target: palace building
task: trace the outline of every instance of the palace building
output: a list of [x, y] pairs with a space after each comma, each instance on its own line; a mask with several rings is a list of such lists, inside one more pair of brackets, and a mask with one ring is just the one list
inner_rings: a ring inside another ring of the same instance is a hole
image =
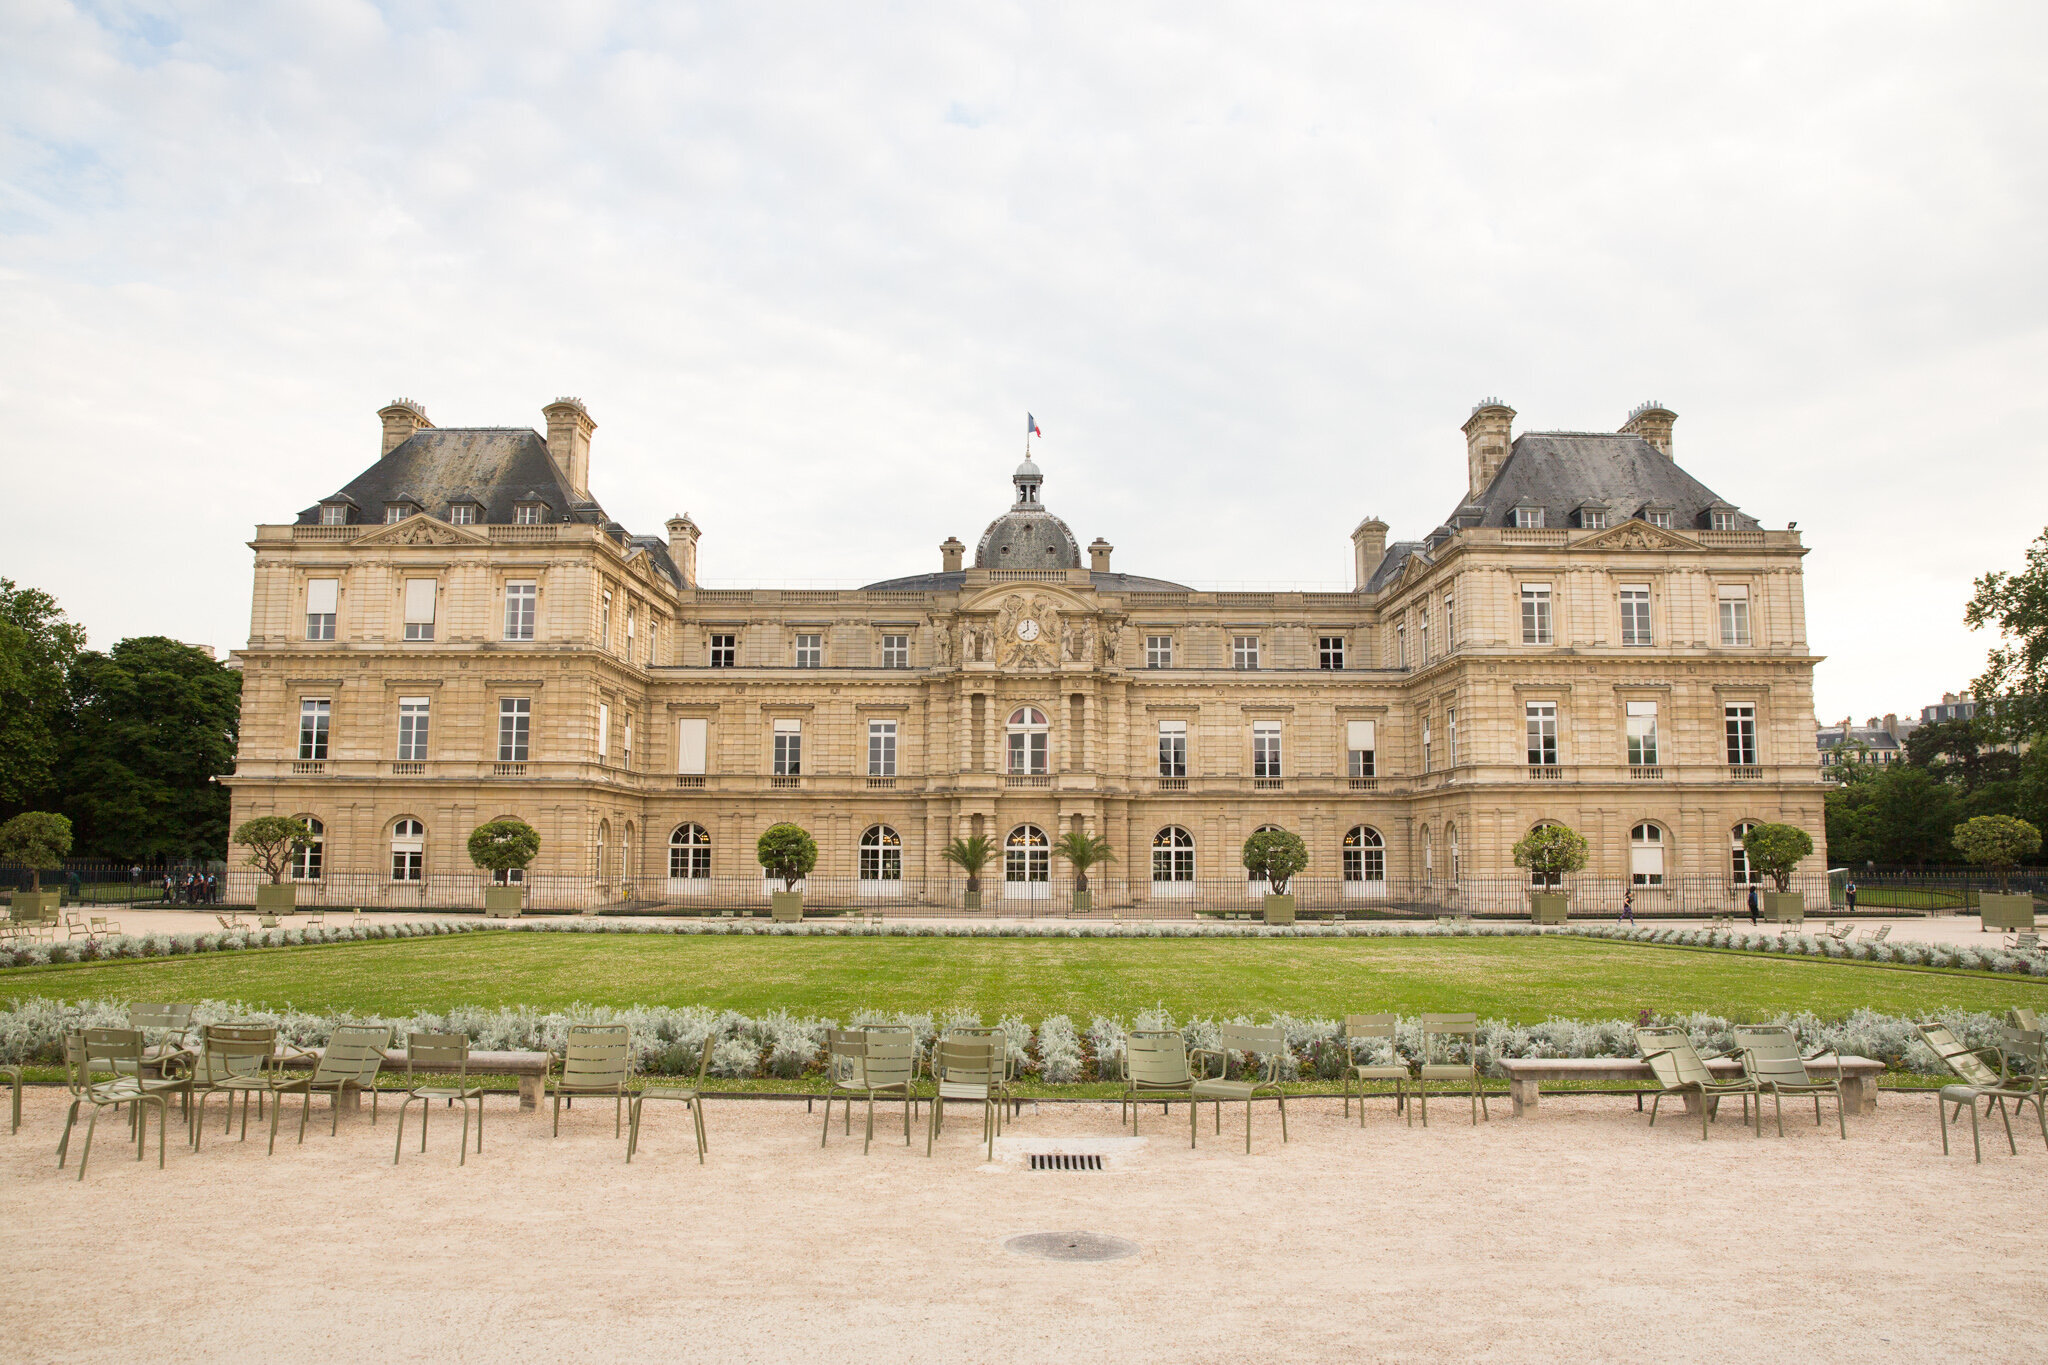
[[1671, 410], [1646, 403], [1615, 432], [1512, 432], [1513, 409], [1488, 398], [1465, 421], [1465, 487], [1442, 523], [1419, 539], [1390, 542], [1379, 519], [1357, 525], [1352, 592], [1213, 592], [1113, 568], [1107, 540], [1083, 546], [1046, 502], [1042, 470], [1027, 457], [973, 548], [948, 538], [935, 571], [838, 592], [700, 587], [697, 524], [676, 515], [662, 537], [629, 533], [592, 495], [592, 416], [568, 397], [544, 408], [546, 428], [438, 428], [406, 399], [381, 410], [381, 452], [368, 468], [290, 521], [256, 528], [254, 589], [232, 817], [299, 814], [319, 831], [293, 871], [338, 903], [469, 904], [478, 881], [465, 841], [480, 822], [517, 815], [543, 834], [528, 899], [571, 906], [761, 901], [755, 838], [780, 820], [803, 825], [821, 849], [811, 897], [958, 904], [959, 875], [939, 854], [956, 836], [987, 834], [1002, 850], [984, 878], [991, 911], [1059, 901], [1072, 877], [1048, 850], [1069, 829], [1106, 835], [1117, 860], [1091, 874], [1098, 908], [1168, 909], [1246, 887], [1239, 856], [1245, 836], [1267, 824], [1299, 832], [1313, 858], [1300, 897], [1513, 909], [1527, 883], [1510, 850], [1537, 823], [1570, 824], [1593, 848], [1580, 894], [1727, 905], [1751, 879], [1739, 840], [1748, 823], [1782, 820], [1824, 839], [1798, 533], [1767, 529], [1677, 463]]

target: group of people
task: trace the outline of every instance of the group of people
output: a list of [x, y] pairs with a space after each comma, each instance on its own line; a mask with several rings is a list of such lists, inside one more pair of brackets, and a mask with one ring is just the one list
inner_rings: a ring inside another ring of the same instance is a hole
[[161, 881], [165, 900], [172, 904], [199, 905], [220, 904], [221, 892], [220, 879], [213, 873], [191, 871], [181, 875], [167, 871]]
[[[1759, 923], [1761, 906], [1758, 886], [1751, 884], [1747, 893], [1747, 911], [1753, 925]], [[1633, 907], [1634, 891], [1632, 887], [1626, 890], [1618, 918], [1620, 922], [1633, 925], [1636, 921]], [[1848, 912], [1854, 914], [1856, 910], [1858, 888], [1852, 880], [1846, 885], [1845, 894]]]

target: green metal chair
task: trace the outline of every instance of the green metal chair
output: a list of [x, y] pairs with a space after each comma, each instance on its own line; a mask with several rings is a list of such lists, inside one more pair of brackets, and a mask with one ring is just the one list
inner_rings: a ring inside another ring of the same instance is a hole
[[[1195, 1082], [1190, 1088], [1190, 1148], [1196, 1145], [1199, 1103], [1204, 1097], [1214, 1102], [1216, 1132], [1220, 1134], [1222, 1102], [1242, 1100], [1247, 1105], [1246, 1152], [1251, 1153], [1252, 1101], [1263, 1092], [1273, 1094], [1278, 1100], [1283, 1142], [1288, 1140], [1284, 1093], [1279, 1083], [1279, 1072], [1286, 1045], [1284, 1031], [1277, 1026], [1226, 1024], [1219, 1026], [1217, 1049], [1195, 1049], [1190, 1056], [1200, 1061]], [[1262, 1059], [1257, 1065], [1247, 1064], [1240, 1080], [1228, 1079], [1229, 1053], [1240, 1052]], [[1217, 1068], [1213, 1077], [1208, 1074], [1212, 1060]]]
[[376, 1124], [378, 1113], [377, 1078], [393, 1039], [393, 1029], [389, 1027], [345, 1026], [334, 1030], [310, 1078], [309, 1090], [332, 1095], [330, 1135], [338, 1134], [338, 1119], [344, 1096], [350, 1092], [367, 1093], [372, 1097], [372, 1126]]
[[[1472, 1122], [1475, 1127], [1483, 1116], [1490, 1122], [1477, 1064], [1478, 1017], [1472, 1013], [1426, 1013], [1421, 1016], [1421, 1054], [1416, 1081], [1416, 1095], [1423, 1124], [1427, 1128], [1427, 1101], [1431, 1081], [1452, 1087], [1441, 1094], [1468, 1093], [1472, 1107]], [[1462, 1039], [1465, 1058], [1462, 1062], [1448, 1060], [1456, 1051]], [[1441, 1053], [1447, 1060], [1438, 1061]]]
[[703, 1117], [702, 1088], [716, 1038], [716, 1034], [707, 1034], [700, 1056], [700, 1063], [693, 1086], [660, 1085], [643, 1088], [632, 1096], [629, 1107], [630, 1119], [626, 1159], [629, 1164], [637, 1149], [644, 1102], [649, 1099], [682, 1102], [692, 1111], [695, 1123], [695, 1134], [700, 1165], [704, 1164], [708, 1148]]
[[142, 1030], [146, 1036], [154, 1035], [146, 1054], [147, 1064], [161, 1075], [168, 1075], [171, 1068], [180, 1066], [189, 1072], [196, 1059], [192, 1038], [191, 1022], [194, 1006], [181, 1003], [135, 1003], [128, 1007], [129, 1027]]
[[21, 1124], [21, 1105], [23, 1078], [23, 1067], [18, 1064], [7, 1064], [0, 1067], [0, 1074], [6, 1075], [10, 1080], [12, 1093], [10, 1134], [18, 1131]]
[[[1783, 1136], [1782, 1097], [1812, 1096], [1815, 1105], [1816, 1127], [1821, 1123], [1821, 1096], [1832, 1095], [1837, 1105], [1839, 1134], [1846, 1141], [1846, 1125], [1842, 1100], [1840, 1056], [1830, 1049], [1802, 1056], [1793, 1030], [1781, 1025], [1736, 1026], [1734, 1030], [1744, 1074], [1757, 1085], [1760, 1129], [1761, 1096], [1766, 1093], [1772, 1095], [1779, 1134]], [[1832, 1055], [1837, 1063], [1835, 1077], [1815, 1076], [1807, 1063]]]
[[[421, 1151], [426, 1149], [428, 1120], [434, 1098], [463, 1107], [463, 1129], [458, 1165], [466, 1165], [469, 1130], [469, 1106], [473, 1101], [477, 1109], [476, 1148], [481, 1155], [483, 1144], [483, 1086], [470, 1084], [467, 1074], [470, 1046], [466, 1034], [407, 1034], [405, 1096], [398, 1115], [398, 1130], [394, 1144], [394, 1166], [399, 1163], [407, 1107], [415, 1100], [422, 1102]], [[454, 1084], [418, 1084], [418, 1073], [453, 1074]]]
[[[1949, 1154], [1948, 1122], [1950, 1105], [1955, 1106], [1957, 1117], [1967, 1107], [1972, 1119], [1973, 1146], [1978, 1164], [1982, 1159], [1977, 1100], [1986, 1100], [1986, 1112], [1995, 1105], [2001, 1117], [2013, 1156], [2018, 1153], [2005, 1103], [2010, 1098], [2018, 1108], [2030, 1099], [2040, 1106], [2041, 1090], [2033, 1080], [2010, 1083], [2010, 1063], [2002, 1049], [1968, 1049], [1946, 1024], [1916, 1026], [1924, 1042], [1962, 1083], [1941, 1087], [1937, 1105], [1945, 1155]], [[1985, 1059], [1985, 1054], [1998, 1054], [2001, 1066], [1995, 1071]], [[2042, 1115], [2044, 1143], [2048, 1143], [2048, 1115]], [[2005, 1030], [2005, 1035], [2028, 1032], [2024, 1030]]]
[[559, 1135], [559, 1121], [563, 1099], [579, 1096], [611, 1095], [615, 1101], [615, 1137], [621, 1136], [632, 1075], [632, 1052], [630, 1026], [623, 1024], [585, 1024], [569, 1026], [562, 1054], [550, 1054], [549, 1073], [546, 1083], [553, 1095], [554, 1135]]
[[877, 1098], [900, 1098], [904, 1104], [904, 1130], [906, 1147], [911, 1144], [911, 1121], [914, 1113], [919, 1057], [914, 1034], [907, 1029], [863, 1030], [862, 1047], [857, 1076], [858, 1090], [867, 1098], [867, 1124], [863, 1149], [864, 1155], [870, 1150], [874, 1134], [874, 1103]]
[[1730, 1094], [1742, 1096], [1745, 1126], [1749, 1121], [1749, 1097], [1757, 1095], [1757, 1136], [1761, 1138], [1761, 1098], [1756, 1081], [1747, 1075], [1725, 1081], [1716, 1078], [1683, 1029], [1672, 1027], [1640, 1027], [1634, 1030], [1639, 1049], [1661, 1089], [1652, 1101], [1649, 1126], [1654, 1127], [1662, 1097], [1691, 1094], [1700, 1100], [1703, 1141], [1707, 1139], [1709, 1118], [1717, 1118], [1719, 1099]]
[[1000, 1130], [1002, 1105], [1000, 1096], [1007, 1068], [1006, 1043], [985, 1037], [965, 1038], [948, 1037], [935, 1043], [931, 1070], [936, 1086], [928, 1120], [927, 1157], [932, 1156], [934, 1140], [943, 1127], [945, 1105], [948, 1100], [978, 1101], [983, 1107], [984, 1136], [988, 1145], [988, 1160], [993, 1161], [993, 1140]]
[[828, 1030], [826, 1065], [827, 1090], [824, 1128], [821, 1134], [821, 1147], [825, 1146], [829, 1135], [829, 1120], [834, 1097], [843, 1098], [845, 1135], [850, 1136], [850, 1115], [852, 1099], [867, 1092], [862, 1073], [866, 1034], [861, 1030]]
[[[71, 1126], [82, 1103], [92, 1106], [76, 1178], [83, 1181], [99, 1112], [106, 1107], [129, 1106], [131, 1131], [136, 1140], [136, 1160], [144, 1159], [148, 1110], [153, 1105], [159, 1113], [159, 1169], [163, 1169], [169, 1094], [190, 1089], [190, 1078], [153, 1082], [142, 1075], [147, 1042], [139, 1029], [89, 1028], [67, 1038], [68, 1058], [76, 1063], [78, 1083], [60, 1149], [60, 1169], [64, 1163]], [[107, 1079], [95, 1080], [95, 1074], [106, 1074]]]
[[190, 1137], [195, 1152], [200, 1148], [204, 1125], [204, 1102], [214, 1094], [226, 1095], [226, 1132], [232, 1130], [234, 1099], [240, 1094], [243, 1104], [241, 1140], [246, 1140], [249, 1105], [253, 1097], [260, 1105], [267, 1099], [270, 1104], [270, 1131], [268, 1152], [273, 1154], [282, 1098], [293, 1092], [304, 1096], [299, 1142], [303, 1143], [306, 1121], [310, 1114], [310, 1074], [288, 1075], [280, 1068], [277, 1052], [277, 1029], [270, 1025], [206, 1025], [201, 1031], [199, 1062], [189, 1080], [194, 1098]]
[[999, 1049], [999, 1056], [1003, 1062], [1002, 1073], [999, 1079], [997, 1102], [1013, 1113], [1021, 1106], [1014, 1093], [1014, 1086], [1018, 1073], [1016, 1061], [1010, 1054], [1008, 1034], [1003, 1028], [992, 1026], [961, 1026], [948, 1029], [944, 1038], [954, 1041], [987, 1041]]
[[2037, 1011], [2022, 1007], [2013, 1007], [2007, 1011], [2007, 1024], [2016, 1029], [2034, 1032], [2042, 1031]]
[[[1406, 1113], [1408, 1087], [1413, 1078], [1408, 1064], [1402, 1061], [1394, 1045], [1399, 1017], [1391, 1013], [1346, 1016], [1339, 1037], [1346, 1049], [1345, 1075], [1343, 1081], [1344, 1113], [1348, 1119], [1351, 1099], [1355, 1089], [1359, 1102], [1361, 1128], [1365, 1122], [1366, 1084], [1393, 1081], [1398, 1113]], [[1389, 1060], [1385, 1063], [1360, 1063], [1356, 1046], [1362, 1042], [1376, 1042], [1384, 1039]]]
[[1133, 1134], [1137, 1134], [1139, 1106], [1150, 1096], [1190, 1094], [1197, 1078], [1191, 1067], [1185, 1040], [1177, 1030], [1139, 1030], [1126, 1036], [1123, 1063], [1125, 1087], [1120, 1098], [1120, 1122], [1126, 1110]]

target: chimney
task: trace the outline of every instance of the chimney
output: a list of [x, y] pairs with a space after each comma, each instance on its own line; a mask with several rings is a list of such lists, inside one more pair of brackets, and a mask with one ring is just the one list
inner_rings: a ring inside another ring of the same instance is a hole
[[1634, 408], [1620, 429], [1620, 433], [1638, 435], [1668, 458], [1672, 456], [1672, 433], [1677, 415], [1655, 400], [1649, 400]]
[[1385, 556], [1388, 526], [1376, 518], [1368, 518], [1360, 523], [1351, 534], [1355, 549], [1355, 591], [1364, 591], [1372, 576]]
[[670, 555], [682, 577], [685, 586], [694, 588], [698, 585], [697, 564], [697, 548], [700, 530], [687, 514], [672, 516], [666, 523], [668, 544]]
[[1495, 397], [1487, 397], [1476, 404], [1463, 428], [1468, 440], [1468, 458], [1469, 500], [1477, 502], [1508, 456], [1511, 442], [1511, 425], [1516, 412]]
[[1114, 547], [1103, 538], [1098, 537], [1088, 546], [1091, 572], [1110, 572], [1111, 555]]
[[965, 546], [958, 539], [950, 536], [940, 546], [942, 554], [942, 572], [961, 572]]
[[422, 406], [413, 400], [399, 397], [378, 412], [383, 426], [383, 436], [380, 457], [389, 453], [420, 429], [433, 427]]
[[1887, 713], [1884, 718], [1883, 730], [1896, 741], [1899, 737], [1899, 727], [1898, 718], [1895, 713]]
[[566, 475], [571, 492], [579, 497], [588, 498], [590, 436], [596, 426], [581, 400], [574, 397], [561, 397], [543, 409], [548, 425], [547, 443], [550, 453]]

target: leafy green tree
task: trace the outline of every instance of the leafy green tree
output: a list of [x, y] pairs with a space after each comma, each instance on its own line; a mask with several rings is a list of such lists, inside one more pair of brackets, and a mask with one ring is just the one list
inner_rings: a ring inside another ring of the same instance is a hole
[[1289, 881], [1309, 865], [1309, 854], [1302, 839], [1292, 831], [1274, 829], [1256, 831], [1245, 840], [1242, 852], [1242, 863], [1255, 879], [1267, 880], [1273, 894], [1286, 894]]
[[2010, 892], [2009, 875], [2019, 863], [2041, 851], [2042, 841], [2039, 829], [2027, 821], [2004, 815], [1977, 816], [1957, 826], [1953, 833], [1953, 844], [1968, 861], [1988, 867], [2000, 877], [2001, 891]]
[[473, 830], [467, 841], [467, 850], [474, 864], [496, 874], [525, 869], [537, 855], [541, 846], [541, 837], [537, 830], [522, 820], [508, 817], [487, 822]]
[[1826, 826], [1831, 854], [1845, 864], [1865, 863], [1921, 865], [1948, 861], [1953, 855], [1948, 837], [1958, 820], [1959, 788], [1936, 780], [1927, 770], [1908, 764], [1895, 764], [1869, 771], [1844, 774], [1844, 784], [1826, 794]]
[[1088, 888], [1087, 874], [1089, 867], [1115, 860], [1114, 850], [1107, 838], [1077, 831], [1068, 831], [1052, 844], [1051, 853], [1069, 862], [1076, 874], [1076, 890], [1085, 892]]
[[1986, 670], [1973, 684], [1979, 703], [1978, 718], [2007, 739], [2019, 740], [2048, 729], [2048, 530], [2026, 549], [2026, 568], [2018, 573], [1992, 572], [1977, 579], [1963, 619], [1972, 630], [1995, 626], [2002, 639], [1989, 653]]
[[20, 588], [12, 581], [0, 577], [0, 814], [20, 811], [51, 791], [69, 710], [68, 669], [85, 644], [84, 628], [68, 621], [53, 597], [41, 590]]
[[1515, 865], [1543, 878], [1546, 887], [1557, 887], [1562, 876], [1582, 870], [1589, 860], [1589, 846], [1584, 837], [1567, 826], [1556, 824], [1544, 824], [1532, 829], [1517, 842], [1511, 853]]
[[267, 873], [273, 885], [281, 883], [292, 856], [312, 841], [312, 831], [306, 823], [294, 817], [278, 816], [260, 816], [246, 821], [233, 832], [233, 843], [251, 849], [248, 864]]
[[784, 881], [786, 891], [795, 891], [798, 883], [814, 869], [818, 855], [816, 843], [804, 829], [794, 823], [777, 823], [764, 830], [757, 841], [757, 858], [769, 875]]
[[1790, 878], [1798, 863], [1813, 852], [1814, 845], [1810, 835], [1797, 827], [1779, 823], [1759, 823], [1751, 827], [1742, 839], [1751, 868], [1772, 878], [1778, 892], [1784, 893], [1790, 890]]
[[1988, 747], [1983, 729], [1973, 720], [1960, 719], [1923, 725], [1906, 737], [1905, 746], [1906, 760], [1940, 780], [1959, 783], [1966, 792], [1974, 793], [1987, 784], [2016, 779], [2020, 767], [2018, 754]]
[[966, 891], [977, 893], [980, 889], [980, 874], [995, 855], [996, 847], [993, 839], [986, 835], [974, 835], [956, 838], [941, 851], [941, 857], [947, 862], [961, 868], [966, 877]]
[[57, 813], [32, 811], [19, 814], [0, 826], [0, 861], [27, 867], [31, 873], [31, 891], [40, 892], [40, 871], [59, 868], [71, 849], [73, 840], [71, 825], [67, 818]]
[[137, 637], [118, 642], [110, 651], [79, 654], [70, 671], [72, 719], [60, 772], [65, 807], [77, 826], [83, 853], [125, 860], [222, 856], [227, 852], [230, 792], [212, 779], [232, 770], [238, 728], [241, 675], [195, 648], [164, 637]]

